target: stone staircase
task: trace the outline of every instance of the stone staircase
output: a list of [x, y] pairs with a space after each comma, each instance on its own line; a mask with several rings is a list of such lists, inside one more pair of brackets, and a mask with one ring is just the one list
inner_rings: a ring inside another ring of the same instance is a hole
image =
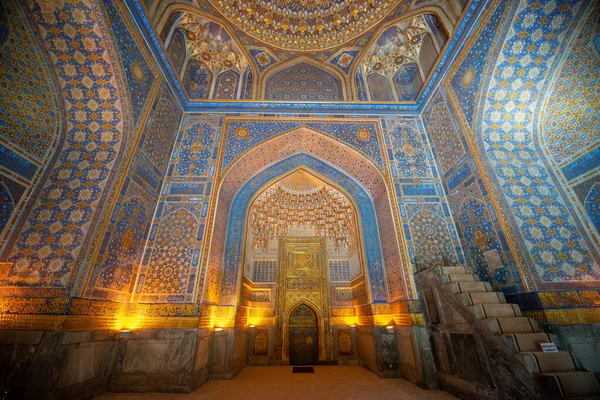
[[531, 374], [539, 374], [542, 378], [554, 380], [560, 389], [562, 398], [569, 399], [600, 399], [600, 374], [585, 371], [577, 362], [572, 353], [565, 351], [542, 353], [540, 344], [552, 342], [550, 335], [543, 333], [535, 320], [522, 316], [519, 306], [507, 302], [503, 293], [494, 291], [490, 283], [479, 280], [478, 276], [474, 274], [470, 267], [458, 266], [442, 266], [434, 268], [434, 273], [443, 284], [444, 288], [451, 293], [479, 320], [485, 321], [489, 330], [496, 334], [503, 335], [505, 342], [515, 350], [517, 358]]

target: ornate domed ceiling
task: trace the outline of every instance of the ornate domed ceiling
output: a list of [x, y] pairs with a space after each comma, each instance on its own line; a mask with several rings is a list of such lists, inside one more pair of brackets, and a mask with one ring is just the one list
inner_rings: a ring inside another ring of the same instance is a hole
[[240, 29], [246, 33], [272, 46], [288, 50], [301, 51], [310, 51], [326, 49], [342, 44], [364, 33], [380, 22], [383, 18], [401, 2], [390, 0], [209, 0], [213, 5], [227, 18]]
[[[409, 108], [418, 102], [436, 75], [435, 70], [445, 67], [442, 54], [456, 47], [451, 40], [455, 28], [468, 14], [463, 11], [467, 1], [459, 0], [192, 0], [185, 3], [178, 0], [144, 0], [144, 9], [161, 41], [172, 70], [171, 75], [178, 81], [179, 91], [185, 99], [196, 104], [206, 100], [252, 100], [337, 103], [341, 102], [390, 103]], [[256, 103], [251, 107], [264, 107]]]

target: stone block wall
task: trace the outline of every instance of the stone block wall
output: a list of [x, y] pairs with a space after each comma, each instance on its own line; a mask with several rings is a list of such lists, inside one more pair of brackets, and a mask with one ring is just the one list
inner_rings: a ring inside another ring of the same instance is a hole
[[77, 399], [92, 398], [106, 391], [117, 358], [118, 332], [105, 330], [63, 332], [65, 331], [34, 331], [2, 330], [0, 334], [0, 384], [10, 398], [48, 398], [52, 399], [68, 398]]
[[[207, 329], [141, 329], [129, 332], [111, 330], [63, 331], [45, 331], [1, 330], [0, 336], [0, 390], [5, 392], [10, 399], [91, 399], [107, 391], [118, 392], [173, 392], [188, 393], [208, 381], [213, 339], [213, 332]], [[232, 364], [237, 372], [245, 366], [245, 335], [231, 335], [239, 340], [235, 348], [244, 348], [242, 356], [239, 351], [234, 353], [237, 357]]]
[[116, 392], [177, 392], [188, 393], [207, 380], [208, 355], [210, 354], [210, 331], [201, 329], [145, 329], [131, 332], [129, 336], [120, 339], [118, 349], [118, 356], [114, 373], [110, 383], [110, 390]]

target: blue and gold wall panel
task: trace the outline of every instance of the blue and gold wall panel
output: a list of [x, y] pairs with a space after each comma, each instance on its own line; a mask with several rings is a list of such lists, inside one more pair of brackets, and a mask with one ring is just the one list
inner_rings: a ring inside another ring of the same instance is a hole
[[38, 42], [38, 38], [23, 9], [17, 1], [6, 1], [0, 7], [0, 76], [0, 173], [0, 252], [5, 248], [19, 218], [23, 213], [30, 197], [43, 179], [43, 173], [52, 163], [52, 157], [61, 140], [64, 129], [62, 125], [63, 112], [57, 92], [56, 78], [46, 60], [47, 56]]
[[183, 114], [168, 87], [163, 84], [155, 100], [148, 116], [125, 180], [121, 188], [119, 198], [110, 218], [110, 223], [104, 233], [101, 245], [93, 261], [93, 267], [84, 296], [91, 298], [118, 301], [130, 301], [139, 268], [143, 251], [159, 196], [170, 155], [173, 148], [181, 119]]
[[175, 303], [188, 303], [196, 301], [196, 293], [202, 290], [205, 272], [201, 267], [201, 251], [207, 239], [205, 229], [216, 171], [215, 170], [221, 134], [222, 117], [204, 115], [200, 116], [187, 114], [183, 119], [170, 159], [160, 197], [146, 246], [135, 292], [138, 300], [144, 302]]
[[[579, 199], [588, 197], [571, 191], [565, 181], [575, 178], [553, 163], [560, 154], [546, 150], [544, 140], [549, 139], [551, 148], [562, 140], [572, 142], [574, 132], [581, 132], [581, 141], [573, 142], [574, 158], [581, 157], [581, 170], [585, 174], [575, 185], [595, 176], [595, 169], [588, 161], [594, 150], [593, 118], [597, 88], [590, 84], [598, 69], [591, 55], [595, 50], [593, 45], [592, 22], [584, 23], [578, 28], [578, 21], [593, 21], [591, 3], [578, 1], [558, 1], [543, 4], [523, 4], [518, 8], [506, 8], [505, 2], [495, 2], [480, 29], [489, 32], [475, 35], [451, 72], [445, 86], [462, 131], [461, 139], [473, 157], [470, 165], [457, 166], [454, 175], [448, 177], [448, 187], [471, 175], [467, 170], [477, 168], [481, 177], [481, 192], [487, 191], [492, 205], [485, 219], [498, 219], [504, 236], [496, 229], [501, 248], [507, 241], [523, 283], [508, 291], [559, 290], [597, 286], [600, 274], [597, 237], [590, 228], [593, 224]], [[577, 103], [562, 87], [566, 78], [560, 74], [561, 63], [565, 72], [577, 70], [583, 74], [569, 74], [570, 79], [578, 79]], [[545, 101], [544, 96], [553, 84], [553, 76], [558, 73], [558, 81]], [[544, 106], [552, 112], [545, 114], [544, 125], [539, 115]], [[496, 39], [486, 41], [496, 45], [485, 44], [482, 35], [494, 35]], [[500, 254], [502, 265], [513, 265], [510, 259]], [[570, 54], [568, 39], [579, 48]], [[566, 115], [573, 108], [581, 119]], [[583, 185], [581, 191], [593, 189], [593, 184]], [[478, 68], [484, 72], [481, 77], [473, 74]], [[476, 255], [476, 238], [471, 252]], [[565, 52], [564, 59], [556, 57]], [[519, 283], [514, 273], [515, 284]]]
[[[2, 291], [7, 294], [52, 296], [69, 294], [79, 275], [85, 275], [79, 280], [82, 288], [87, 270], [79, 268], [84, 258], [93, 256], [94, 252], [86, 249], [97, 246], [109, 218], [99, 218], [101, 213], [109, 214], [121, 188], [138, 136], [141, 116], [145, 116], [149, 107], [148, 100], [152, 98], [158, 87], [156, 68], [148, 63], [139, 37], [133, 30], [121, 6], [106, 2], [101, 5], [93, 3], [30, 4], [25, 11], [33, 25], [39, 27], [40, 42], [44, 46], [37, 57], [48, 57], [58, 81], [56, 92], [65, 109], [61, 117], [65, 127], [64, 140], [52, 149], [57, 155], [51, 170], [47, 172], [28, 213], [23, 215], [17, 239], [10, 243], [3, 258], [13, 264], [4, 278]], [[35, 108], [52, 99], [54, 95], [43, 95], [39, 86]], [[130, 53], [127, 59], [128, 68], [123, 67], [122, 52]], [[34, 39], [24, 48], [35, 51]], [[113, 34], [120, 38], [113, 48]], [[111, 17], [111, 24], [105, 23], [107, 15]], [[42, 122], [38, 128], [45, 129]]]

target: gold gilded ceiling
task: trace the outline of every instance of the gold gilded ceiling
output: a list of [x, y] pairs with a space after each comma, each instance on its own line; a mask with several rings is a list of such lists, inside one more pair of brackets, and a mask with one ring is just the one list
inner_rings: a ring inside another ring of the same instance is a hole
[[400, 2], [392, 0], [209, 0], [217, 9], [240, 29], [246, 33], [270, 45], [287, 50], [302, 51], [310, 51], [326, 49], [342, 44], [366, 32], [382, 20]]

